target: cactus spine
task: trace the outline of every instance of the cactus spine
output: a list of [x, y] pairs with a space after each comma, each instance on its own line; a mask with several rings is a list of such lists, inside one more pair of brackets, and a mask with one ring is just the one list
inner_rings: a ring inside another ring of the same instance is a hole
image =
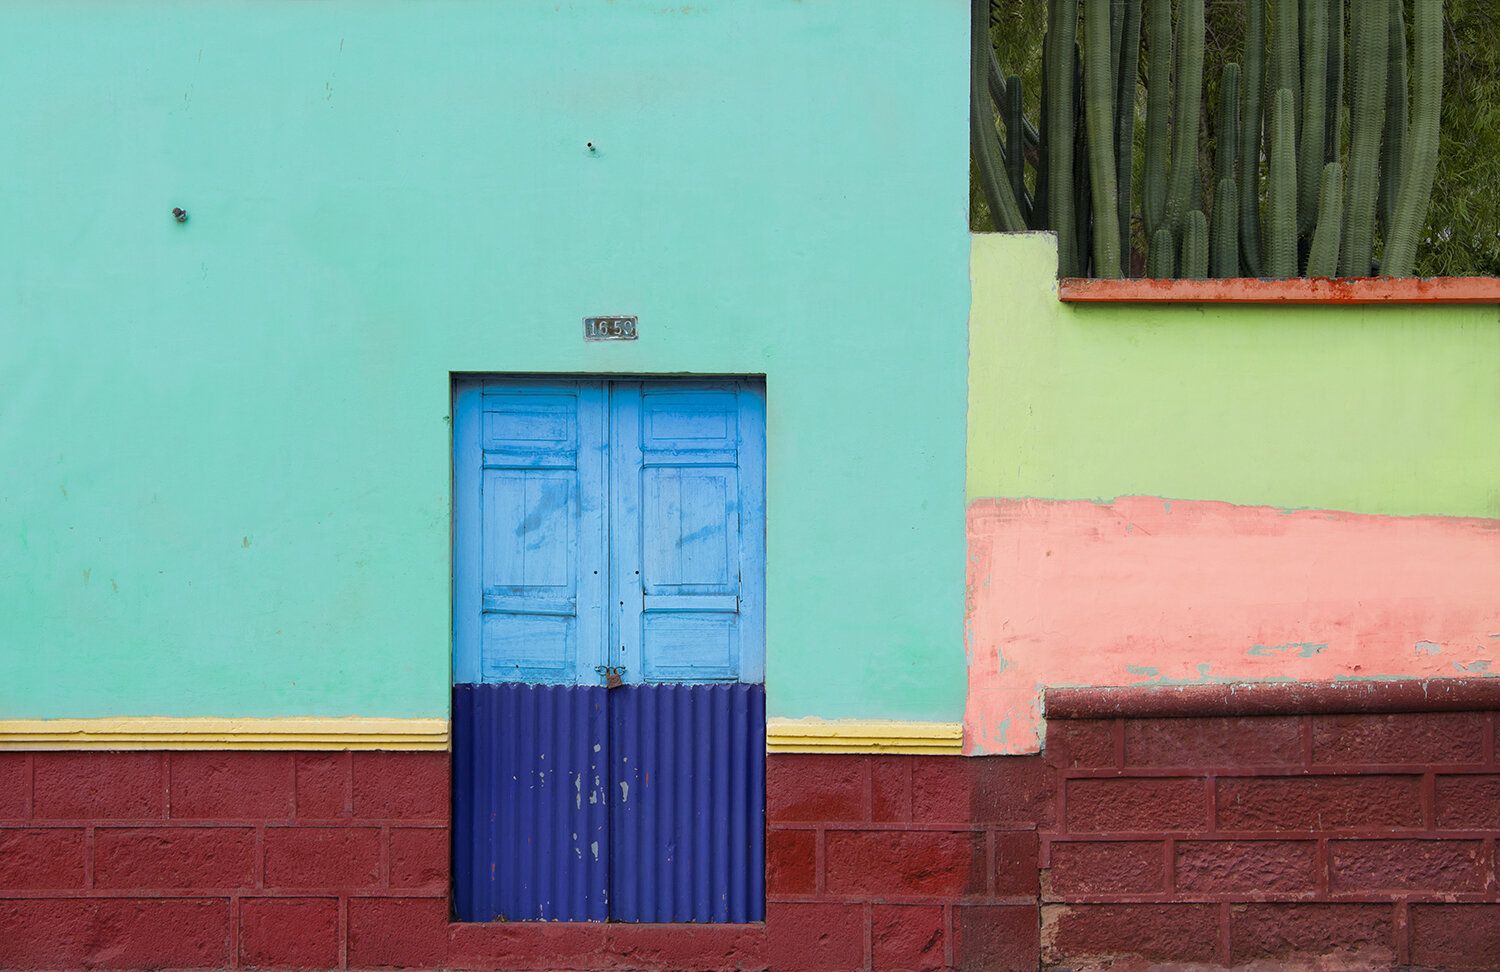
[[1181, 277], [1185, 279], [1207, 279], [1209, 268], [1209, 232], [1207, 219], [1201, 210], [1194, 210], [1186, 215], [1181, 262]]
[[1075, 47], [1078, 16], [1078, 0], [1051, 0], [1049, 24], [1046, 43], [1046, 83], [1048, 103], [1045, 132], [1048, 158], [1048, 200], [1047, 209], [1050, 225], [1058, 234], [1060, 276], [1075, 276], [1078, 267], [1074, 204], [1074, 114]]
[[1266, 33], [1264, 0], [1247, 0], [1244, 82], [1242, 86], [1243, 98], [1240, 116], [1241, 132], [1239, 141], [1240, 157], [1237, 177], [1239, 192], [1239, 227], [1244, 264], [1250, 275], [1259, 276], [1263, 273], [1260, 197], [1261, 173], [1261, 150], [1263, 138], [1263, 114], [1262, 93], [1265, 77]]
[[1389, 4], [1383, 0], [1361, 4], [1353, 23], [1354, 38], [1351, 47], [1353, 61], [1350, 145], [1341, 245], [1340, 274], [1351, 277], [1368, 276], [1371, 272], [1379, 171], [1379, 143], [1383, 127], [1387, 64]]
[[1180, 0], [1176, 39], [1177, 55], [1175, 81], [1176, 87], [1172, 126], [1172, 164], [1169, 177], [1165, 224], [1176, 233], [1194, 200], [1194, 186], [1198, 185], [1201, 193], [1201, 178], [1198, 167], [1198, 140], [1201, 115], [1202, 81], [1204, 58], [1204, 0]]
[[1342, 172], [1338, 162], [1330, 162], [1323, 167], [1319, 195], [1319, 211], [1306, 270], [1306, 277], [1335, 277], [1337, 270], [1342, 213]]
[[1172, 35], [1171, 14], [1171, 0], [1147, 0], [1147, 40], [1150, 58], [1148, 67], [1145, 159], [1143, 177], [1143, 210], [1146, 233], [1153, 238], [1165, 215], [1170, 151], [1168, 117], [1171, 100]]
[[1424, 226], [1437, 164], [1443, 73], [1442, 0], [1415, 0], [1413, 24], [1413, 93], [1410, 128], [1405, 145], [1401, 181], [1382, 260], [1381, 273], [1385, 276], [1409, 276], [1412, 271], [1417, 240]]
[[1295, 133], [1295, 102], [1290, 89], [1283, 88], [1277, 92], [1273, 103], [1271, 149], [1268, 177], [1266, 264], [1267, 274], [1274, 279], [1286, 279], [1297, 275], [1297, 211]]
[[1381, 230], [1388, 236], [1396, 200], [1408, 123], [1407, 111], [1408, 87], [1404, 7], [1402, 0], [1390, 0], [1388, 61], [1385, 124], [1382, 146], [1378, 217]]
[[1121, 276], [1121, 241], [1119, 229], [1117, 178], [1114, 150], [1115, 142], [1114, 79], [1111, 73], [1112, 43], [1111, 0], [1084, 0], [1084, 100], [1091, 189], [1094, 215], [1093, 246], [1095, 276], [1102, 278], [1117, 278]]
[[1298, 231], [1304, 235], [1311, 232], [1317, 218], [1319, 177], [1324, 164], [1325, 145], [1324, 128], [1326, 123], [1325, 100], [1327, 92], [1328, 20], [1329, 9], [1326, 0], [1317, 0], [1309, 5], [1304, 20], [1305, 39], [1303, 72], [1302, 119], [1298, 157]]

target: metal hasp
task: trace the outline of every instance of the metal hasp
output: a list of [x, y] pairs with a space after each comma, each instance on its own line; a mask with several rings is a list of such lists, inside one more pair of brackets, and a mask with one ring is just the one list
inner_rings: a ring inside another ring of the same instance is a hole
[[764, 390], [756, 379], [465, 379], [455, 384], [454, 901], [460, 921], [601, 920], [648, 922], [749, 922], [764, 918], [764, 459]]

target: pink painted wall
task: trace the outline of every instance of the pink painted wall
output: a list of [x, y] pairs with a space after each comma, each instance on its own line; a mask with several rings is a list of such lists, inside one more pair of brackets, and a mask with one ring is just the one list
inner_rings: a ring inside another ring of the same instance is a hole
[[1218, 502], [1126, 497], [1107, 503], [1026, 499], [978, 499], [968, 510], [968, 587], [966, 635], [970, 674], [965, 723], [967, 753], [1035, 753], [1041, 745], [1040, 690], [1045, 685], [1123, 685], [1178, 682], [1450, 676], [1486, 673], [1500, 656], [1500, 520], [1441, 516], [1390, 516], [1324, 511], [1291, 511]]

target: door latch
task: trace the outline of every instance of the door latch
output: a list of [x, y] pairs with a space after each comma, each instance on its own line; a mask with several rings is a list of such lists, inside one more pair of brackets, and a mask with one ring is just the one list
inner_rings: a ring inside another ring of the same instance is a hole
[[620, 687], [623, 683], [623, 676], [626, 670], [624, 666], [613, 667], [605, 666], [597, 666], [595, 672], [605, 677], [605, 686], [608, 690]]

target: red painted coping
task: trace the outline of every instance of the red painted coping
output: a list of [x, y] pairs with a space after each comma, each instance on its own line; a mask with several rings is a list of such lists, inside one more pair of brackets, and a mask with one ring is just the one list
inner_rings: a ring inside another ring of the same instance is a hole
[[1075, 688], [1050, 688], [1044, 691], [1044, 713], [1048, 719], [1101, 719], [1123, 717], [1185, 717], [1308, 714], [1464, 711], [1500, 709], [1500, 678], [1481, 677], [1320, 682], [1248, 682], [1236, 683]]
[[1266, 279], [1240, 278], [1206, 280], [1065, 278], [1059, 281], [1059, 299], [1065, 302], [1167, 302], [1301, 304], [1414, 303], [1500, 303], [1500, 277], [1377, 278]]

